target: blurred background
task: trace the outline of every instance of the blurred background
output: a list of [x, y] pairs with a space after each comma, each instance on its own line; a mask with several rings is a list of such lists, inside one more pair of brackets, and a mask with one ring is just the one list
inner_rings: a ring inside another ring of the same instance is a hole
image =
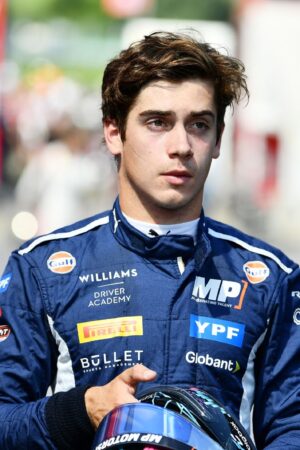
[[300, 2], [295, 0], [44, 0], [0, 0], [0, 274], [10, 252], [26, 240], [110, 207], [117, 192], [115, 167], [104, 146], [101, 128], [101, 78], [106, 63], [124, 47], [148, 33], [160, 30], [178, 31], [195, 30], [206, 40], [222, 51], [240, 57], [246, 66], [250, 95], [250, 101], [227, 113], [227, 125], [220, 159], [214, 162], [205, 195], [205, 214], [230, 223], [279, 247], [299, 263], [300, 256], [300, 92], [298, 88], [300, 73], [299, 45], [300, 41]]

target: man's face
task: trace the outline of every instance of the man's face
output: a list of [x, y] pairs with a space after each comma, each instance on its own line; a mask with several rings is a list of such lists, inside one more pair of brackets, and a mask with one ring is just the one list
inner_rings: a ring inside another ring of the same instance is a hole
[[204, 183], [209, 171], [212, 159], [219, 156], [220, 139], [216, 143], [216, 108], [214, 102], [214, 89], [210, 82], [198, 79], [175, 83], [160, 81], [154, 81], [142, 89], [128, 115], [127, 120], [125, 141], [122, 142], [119, 131], [112, 121], [105, 124], [105, 137], [111, 153], [120, 157], [119, 176], [120, 203], [123, 212], [133, 218], [153, 223], [177, 223], [198, 218], [202, 203]]

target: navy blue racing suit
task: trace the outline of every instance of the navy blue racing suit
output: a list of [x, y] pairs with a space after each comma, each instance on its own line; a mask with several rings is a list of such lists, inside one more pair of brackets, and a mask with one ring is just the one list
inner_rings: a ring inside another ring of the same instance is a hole
[[[159, 374], [153, 384], [201, 387], [220, 401], [254, 434], [258, 449], [300, 449], [300, 268], [278, 250], [233, 228], [205, 217], [203, 211], [199, 222], [197, 245], [189, 235], [169, 235], [148, 237], [133, 228], [123, 217], [117, 200], [112, 210], [30, 241], [12, 254], [0, 282], [0, 446], [1, 450], [27, 449], [88, 448], [93, 432], [84, 405], [84, 392], [89, 386], [104, 385], [128, 367], [141, 362]], [[50, 386], [54, 395], [48, 395]]]

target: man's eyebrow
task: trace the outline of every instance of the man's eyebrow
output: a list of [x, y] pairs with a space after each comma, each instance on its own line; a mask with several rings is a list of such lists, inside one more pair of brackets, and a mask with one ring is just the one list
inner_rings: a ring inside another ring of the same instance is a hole
[[158, 116], [166, 116], [175, 115], [173, 114], [175, 113], [170, 110], [144, 110], [146, 111], [142, 111], [139, 115], [141, 117]]
[[[144, 110], [146, 111], [142, 111], [139, 115], [142, 119], [144, 117], [157, 116], [170, 116], [175, 115], [174, 111], [170, 110]], [[201, 110], [199, 111], [194, 111], [190, 112], [188, 116], [192, 118], [194, 118], [206, 116], [210, 116], [213, 120], [215, 119], [215, 115], [213, 111], [209, 110]]]
[[199, 111], [194, 111], [190, 113], [190, 116], [193, 118], [205, 116], [209, 116], [213, 119], [215, 119], [216, 116], [214, 112], [210, 110], [203, 110]]

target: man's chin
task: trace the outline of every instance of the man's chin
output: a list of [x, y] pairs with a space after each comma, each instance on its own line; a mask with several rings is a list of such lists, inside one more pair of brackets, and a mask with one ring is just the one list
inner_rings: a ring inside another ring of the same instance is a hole
[[187, 217], [196, 215], [198, 217], [200, 213], [202, 205], [202, 200], [197, 198], [198, 199], [177, 198], [171, 197], [163, 199], [161, 198], [156, 201], [156, 209], [167, 215], [172, 215], [172, 217], [177, 218], [178, 216], [182, 216]]
[[157, 199], [157, 204], [164, 208], [168, 210], [175, 210], [173, 211], [180, 210], [186, 208], [191, 207], [196, 204], [201, 204], [201, 200], [200, 198], [198, 202], [197, 199], [181, 195], [172, 195], [168, 196], [164, 197], [166, 198], [161, 197]]

